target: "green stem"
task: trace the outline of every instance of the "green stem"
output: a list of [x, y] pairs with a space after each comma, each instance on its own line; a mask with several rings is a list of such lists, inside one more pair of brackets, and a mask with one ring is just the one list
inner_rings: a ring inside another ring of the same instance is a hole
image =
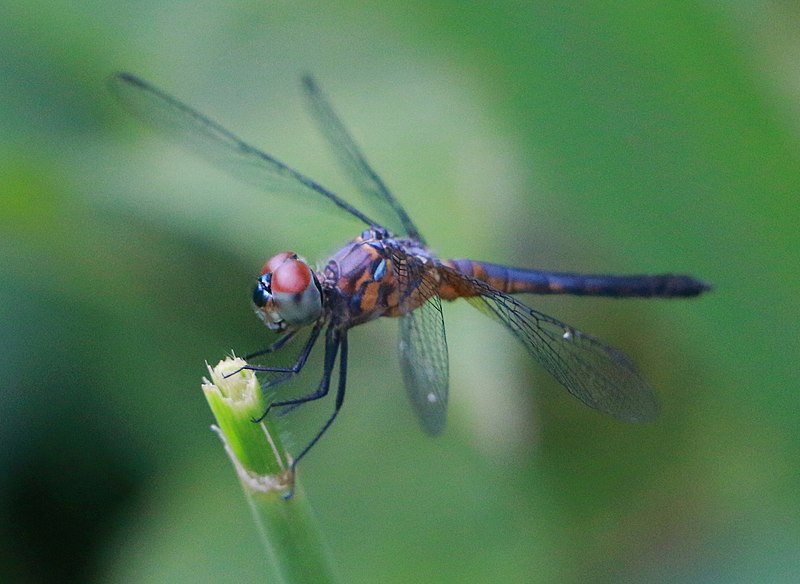
[[202, 388], [219, 426], [212, 427], [220, 437], [236, 471], [260, 533], [272, 567], [287, 584], [324, 583], [334, 582], [328, 553], [310, 508], [301, 490], [295, 486], [290, 457], [286, 452], [269, 416], [256, 424], [252, 420], [260, 417], [266, 409], [266, 404], [259, 384], [253, 371], [241, 369], [247, 362], [237, 358], [228, 358], [209, 370], [210, 380], [204, 378]]

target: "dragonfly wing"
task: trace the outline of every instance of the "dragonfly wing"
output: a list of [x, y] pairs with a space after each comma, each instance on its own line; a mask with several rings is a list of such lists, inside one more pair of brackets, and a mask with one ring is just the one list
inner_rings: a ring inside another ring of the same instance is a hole
[[478, 294], [465, 298], [481, 311], [503, 324], [525, 347], [531, 355], [573, 395], [589, 406], [627, 421], [641, 422], [653, 419], [658, 413], [658, 406], [652, 389], [629, 358], [618, 350], [555, 319], [530, 308], [513, 298], [502, 293], [481, 281], [466, 276], [443, 266], [440, 272], [457, 287], [470, 289]]
[[381, 179], [368, 163], [357, 145], [312, 77], [306, 75], [303, 79], [303, 85], [309, 104], [310, 110], [322, 133], [329, 143], [339, 162], [355, 186], [363, 193], [378, 213], [378, 218], [384, 221], [383, 225], [395, 234], [406, 234], [423, 244], [424, 242], [416, 227], [406, 212]]
[[238, 179], [268, 191], [289, 193], [295, 196], [310, 196], [315, 199], [324, 198], [369, 225], [378, 225], [348, 203], [313, 180], [298, 172], [271, 156], [248, 144], [220, 125], [182, 102], [144, 81], [128, 73], [117, 73], [109, 79], [110, 89], [123, 104], [136, 116], [160, 130], [184, 147], [202, 156]]
[[448, 396], [449, 374], [448, 353], [440, 298], [435, 294], [419, 308], [402, 316], [400, 320], [400, 363], [405, 385], [413, 408], [424, 430], [433, 435], [439, 434], [445, 426]]
[[392, 263], [400, 295], [399, 303], [403, 314], [400, 319], [400, 339], [399, 343], [400, 365], [408, 395], [414, 410], [424, 430], [433, 435], [440, 433], [445, 425], [448, 396], [449, 374], [448, 353], [441, 300], [438, 294], [438, 276], [430, 262], [408, 252], [404, 246], [396, 246], [391, 249]]

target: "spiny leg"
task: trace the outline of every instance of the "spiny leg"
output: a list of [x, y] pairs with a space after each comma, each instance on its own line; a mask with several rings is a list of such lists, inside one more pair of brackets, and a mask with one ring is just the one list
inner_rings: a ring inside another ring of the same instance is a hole
[[317, 389], [312, 393], [298, 397], [284, 400], [275, 401], [270, 404], [265, 415], [273, 408], [302, 404], [311, 401], [317, 400], [327, 395], [330, 384], [330, 378], [338, 352], [340, 341], [340, 334], [332, 325], [326, 330], [325, 341], [325, 349], [323, 371], [323, 376]]
[[[304, 366], [319, 335], [322, 326], [322, 322], [317, 322], [311, 332], [295, 363], [290, 367], [274, 367], [270, 366], [246, 365], [242, 368], [259, 372], [265, 372], [280, 373], [281, 375], [268, 381], [262, 385], [262, 389], [265, 390], [284, 382], [300, 372]], [[281, 343], [281, 347], [288, 339], [284, 340], [292, 332], [277, 340], [275, 344]], [[264, 418], [262, 416], [258, 421]]]
[[[279, 338], [272, 344], [265, 348], [245, 356], [243, 360], [247, 361], [253, 358], [279, 350], [281, 348], [296, 335], [297, 331], [290, 331]], [[238, 369], [224, 375], [225, 380], [226, 379], [233, 376], [244, 370], [256, 370], [260, 371], [261, 369], [254, 368], [257, 366], [245, 365]]]
[[[292, 462], [291, 467], [292, 472], [294, 472], [299, 462], [320, 439], [332, 424], [336, 418], [342, 406], [345, 397], [347, 362], [348, 350], [347, 335], [346, 330], [340, 333], [335, 333], [340, 350], [339, 365], [339, 376], [338, 385], [334, 410], [326, 422], [313, 438], [303, 449]], [[324, 393], [311, 399], [316, 399], [324, 396], [328, 392], [332, 370], [335, 359], [336, 347], [333, 348], [333, 357], [329, 362], [327, 358], [327, 344], [326, 347], [326, 365], [324, 373], [323, 382], [320, 387], [324, 384]]]
[[[258, 423], [265, 418], [273, 408], [288, 406], [295, 407], [304, 403], [322, 398], [328, 393], [330, 382], [330, 378], [338, 351], [339, 343], [339, 334], [332, 325], [326, 330], [325, 350], [323, 370], [323, 376], [320, 382], [318, 389], [311, 393], [300, 397], [272, 402], [267, 408], [263, 415], [253, 421]], [[275, 383], [267, 383], [262, 387], [270, 387], [285, 380], [294, 373], [288, 373], [277, 380], [271, 380]], [[314, 331], [318, 334], [317, 326]], [[312, 332], [315, 338], [317, 336]]]
[[270, 345], [264, 348], [249, 354], [245, 356], [245, 360], [248, 361], [256, 357], [262, 356], [276, 351], [280, 349], [289, 341], [296, 336], [299, 329], [287, 332]]
[[[280, 375], [262, 384], [261, 389], [265, 391], [288, 380], [292, 377], [300, 372], [305, 365], [313, 347], [319, 335], [322, 326], [321, 322], [316, 324], [312, 330], [295, 363], [290, 367], [277, 367], [250, 365], [250, 364], [244, 366], [233, 374], [244, 369], [259, 372], [266, 372], [279, 373]], [[274, 345], [280, 343], [279, 348], [288, 340], [287, 337], [291, 337], [295, 333], [289, 333], [279, 339], [271, 346], [267, 348], [275, 350]], [[269, 412], [272, 406], [270, 405], [262, 415], [252, 420], [256, 423], [262, 421]]]

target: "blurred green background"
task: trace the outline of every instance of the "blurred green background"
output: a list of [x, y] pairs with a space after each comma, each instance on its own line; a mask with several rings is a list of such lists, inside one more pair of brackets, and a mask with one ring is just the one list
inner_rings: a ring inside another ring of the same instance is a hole
[[[251, 312], [250, 287], [263, 259], [287, 247], [320, 262], [363, 227], [348, 217], [258, 192], [185, 153], [127, 114], [107, 92], [104, 80], [115, 70], [134, 71], [358, 204], [303, 109], [299, 75], [313, 72], [372, 162], [442, 257], [467, 257], [547, 269], [595, 272], [686, 272], [715, 283], [714, 294], [692, 301], [525, 298], [526, 302], [628, 351], [658, 390], [664, 412], [656, 423], [630, 427], [588, 410], [557, 386], [502, 329], [461, 302], [446, 307], [452, 371], [449, 427], [438, 440], [421, 434], [406, 402], [395, 355], [396, 322], [378, 322], [352, 331], [348, 398], [337, 424], [300, 466], [300, 479], [319, 518], [343, 582], [797, 582], [800, 578], [800, 443], [797, 309], [800, 169], [800, 10], [795, 2], [549, 3], [391, 2], [387, 3], [193, 2], [33, 2], [0, 6], [0, 279], [0, 580], [11, 582], [263, 582], [265, 560], [238, 484], [218, 443], [199, 387], [205, 362], [262, 348], [272, 338]], [[283, 419], [296, 450], [333, 404], [330, 400]], [[301, 389], [317, 383], [318, 358], [297, 381]]]

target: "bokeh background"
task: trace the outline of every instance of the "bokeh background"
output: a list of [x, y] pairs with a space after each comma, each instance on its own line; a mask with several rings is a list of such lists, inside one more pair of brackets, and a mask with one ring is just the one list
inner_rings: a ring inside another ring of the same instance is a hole
[[[634, 358], [659, 392], [663, 413], [656, 423], [632, 427], [592, 412], [567, 395], [497, 326], [463, 303], [446, 306], [452, 374], [449, 428], [438, 440], [421, 434], [406, 402], [395, 355], [396, 322], [378, 322], [352, 331], [348, 401], [336, 425], [301, 465], [301, 479], [344, 582], [797, 582], [800, 578], [800, 413], [797, 316], [800, 167], [800, 9], [787, 1], [634, 3], [464, 2], [311, 3], [275, 2], [12, 2], [0, 5], [0, 577], [5, 582], [262, 582], [266, 562], [233, 472], [209, 426], [212, 420], [199, 388], [205, 362], [255, 350], [272, 339], [252, 313], [249, 297], [254, 276], [265, 258], [287, 247], [320, 262], [363, 227], [352, 219], [245, 186], [175, 146], [132, 117], [109, 95], [104, 81], [115, 70], [130, 70], [190, 103], [259, 146], [359, 204], [303, 109], [299, 75], [313, 72], [366, 153], [441, 256], [474, 258], [556, 270], [692, 273], [715, 284], [714, 294], [690, 302], [527, 297], [526, 302], [622, 348]], [[332, 407], [330, 400], [282, 419], [289, 441], [297, 448]], [[318, 359], [298, 379], [300, 389], [317, 383]]]

